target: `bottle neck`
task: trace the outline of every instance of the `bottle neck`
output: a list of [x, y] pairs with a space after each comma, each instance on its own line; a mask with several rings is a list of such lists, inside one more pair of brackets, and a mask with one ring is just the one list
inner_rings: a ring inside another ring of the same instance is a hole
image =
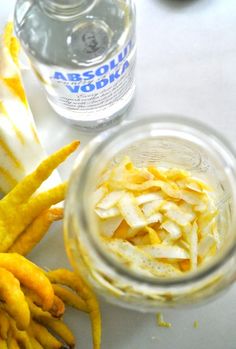
[[40, 0], [40, 5], [42, 9], [46, 12], [48, 16], [58, 18], [62, 20], [66, 20], [70, 19], [70, 20], [87, 12], [92, 8], [97, 1], [98, 0]]

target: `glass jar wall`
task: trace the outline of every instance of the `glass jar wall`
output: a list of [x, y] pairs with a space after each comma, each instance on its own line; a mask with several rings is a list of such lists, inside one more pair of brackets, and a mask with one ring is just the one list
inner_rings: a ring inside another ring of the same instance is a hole
[[[96, 138], [82, 151], [77, 160], [70, 180], [65, 212], [65, 238], [67, 250], [72, 264], [92, 286], [100, 294], [109, 301], [124, 306], [140, 310], [155, 311], [162, 306], [175, 306], [196, 303], [214, 296], [231, 284], [235, 277], [235, 249], [236, 217], [235, 213], [236, 195], [236, 163], [234, 151], [225, 139], [206, 126], [184, 118], [166, 116], [160, 117], [146, 118], [137, 122], [130, 123], [103, 133]], [[178, 168], [189, 171], [193, 175], [210, 184], [215, 194], [215, 203], [218, 209], [217, 228], [223, 239], [221, 247], [208, 263], [192, 272], [184, 273], [179, 276], [161, 278], [148, 275], [123, 263], [106, 249], [100, 238], [99, 229], [93, 205], [93, 194], [97, 187], [99, 179], [104, 170], [113, 167], [122, 160], [127, 155], [136, 167], [146, 167], [152, 165], [167, 168]]]

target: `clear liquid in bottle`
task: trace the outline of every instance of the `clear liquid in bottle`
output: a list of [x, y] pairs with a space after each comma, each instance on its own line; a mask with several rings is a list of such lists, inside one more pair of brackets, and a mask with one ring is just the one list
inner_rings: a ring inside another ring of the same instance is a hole
[[93, 129], [105, 127], [115, 122], [124, 115], [134, 95], [135, 87], [134, 75], [136, 46], [135, 41], [135, 10], [132, 0], [34, 0], [18, 0], [15, 9], [15, 27], [16, 33], [20, 40], [21, 44], [31, 61], [33, 69], [45, 88], [47, 99], [55, 111], [64, 118], [84, 129]]

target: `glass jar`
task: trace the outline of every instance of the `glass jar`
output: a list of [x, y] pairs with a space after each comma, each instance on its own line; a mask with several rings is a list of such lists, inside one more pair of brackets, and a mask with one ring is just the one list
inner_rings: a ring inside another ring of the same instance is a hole
[[[236, 160], [235, 153], [227, 141], [214, 131], [206, 126], [180, 117], [163, 116], [151, 118], [146, 118], [137, 122], [128, 123], [122, 126], [103, 133], [96, 138], [83, 149], [76, 162], [71, 176], [65, 208], [65, 239], [67, 251], [74, 269], [79, 271], [94, 289], [108, 301], [131, 308], [148, 311], [155, 311], [161, 307], [183, 305], [196, 303], [214, 296], [223, 290], [234, 281], [236, 273], [236, 172]], [[106, 168], [120, 162], [124, 155], [128, 155], [136, 166], [141, 167], [151, 165], [170, 167], [176, 167], [188, 170], [192, 174], [209, 182], [213, 188], [216, 196], [216, 203], [219, 213], [217, 224], [219, 233], [224, 235], [224, 242], [221, 248], [213, 258], [205, 265], [192, 272], [186, 273], [178, 277], [164, 278], [152, 278], [141, 274], [124, 266], [105, 249], [98, 236], [98, 226], [93, 208], [92, 195], [97, 185], [101, 172]]]

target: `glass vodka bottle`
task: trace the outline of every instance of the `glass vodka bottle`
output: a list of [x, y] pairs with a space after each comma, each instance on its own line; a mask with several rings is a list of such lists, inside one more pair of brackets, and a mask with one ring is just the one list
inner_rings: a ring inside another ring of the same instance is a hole
[[85, 129], [91, 129], [102, 128], [115, 122], [124, 115], [133, 97], [135, 88], [134, 76], [135, 56], [136, 47], [135, 42], [135, 10], [133, 0], [18, 0], [15, 9], [15, 30], [23, 48], [30, 59], [32, 67], [45, 89], [47, 98], [54, 110], [64, 118]]

